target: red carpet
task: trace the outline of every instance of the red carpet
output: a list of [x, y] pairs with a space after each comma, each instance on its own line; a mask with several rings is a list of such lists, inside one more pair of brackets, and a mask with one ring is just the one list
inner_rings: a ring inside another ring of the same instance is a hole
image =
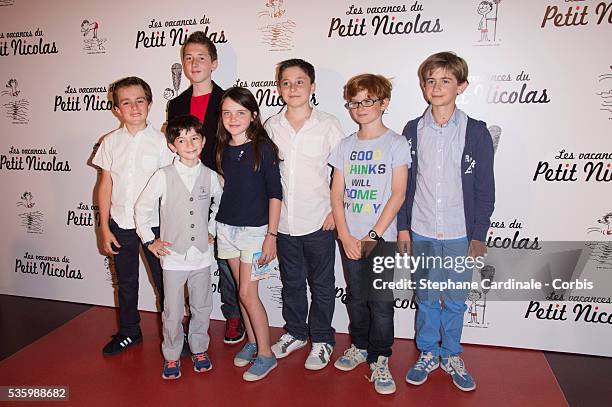
[[[209, 354], [214, 367], [210, 372], [194, 373], [191, 361], [183, 360], [181, 379], [173, 381], [161, 380], [160, 323], [158, 314], [141, 312], [144, 341], [120, 355], [108, 358], [102, 356], [101, 349], [116, 329], [116, 312], [113, 308], [94, 307], [0, 363], [0, 384], [5, 385], [67, 385], [70, 389], [70, 402], [53, 405], [98, 406], [180, 406], [203, 405], [236, 406], [296, 406], [403, 405], [459, 407], [464, 406], [567, 406], [566, 401], [542, 352], [466, 345], [463, 357], [478, 386], [475, 392], [465, 393], [456, 388], [447, 374], [440, 369], [432, 373], [426, 383], [417, 388], [404, 382], [404, 375], [418, 355], [412, 340], [395, 340], [390, 366], [397, 385], [397, 392], [390, 396], [379, 396], [364, 377], [370, 370], [364, 365], [351, 372], [340, 372], [331, 365], [319, 372], [306, 371], [303, 366], [309, 346], [280, 361], [278, 367], [260, 382], [248, 383], [242, 380], [243, 369], [234, 367], [231, 360], [241, 345], [228, 346], [222, 343], [224, 323], [215, 321], [211, 323], [211, 342]], [[332, 361], [349, 345], [349, 336], [339, 334]], [[1, 405], [40, 406], [49, 402], [37, 403], [15, 402]], [[272, 329], [273, 340], [280, 336], [281, 329]]]

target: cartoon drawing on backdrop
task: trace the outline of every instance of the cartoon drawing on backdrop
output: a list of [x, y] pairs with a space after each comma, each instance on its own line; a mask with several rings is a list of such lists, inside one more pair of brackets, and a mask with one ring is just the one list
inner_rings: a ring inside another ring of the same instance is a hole
[[[481, 17], [479, 22], [478, 29], [481, 35], [479, 42], [485, 41], [490, 42], [491, 40], [489, 37], [490, 29], [489, 22], [493, 22], [493, 41], [496, 42], [497, 17], [498, 13], [498, 6], [501, 0], [494, 0], [490, 1], [481, 1], [477, 8], [477, 12]], [[493, 12], [493, 4], [495, 4], [495, 13], [494, 17], [489, 17], [489, 14]]]
[[[18, 214], [18, 216], [21, 220], [21, 224], [25, 229], [27, 233], [42, 234], [43, 232], [43, 213], [39, 211], [29, 211], [22, 213]], [[32, 209], [35, 205], [33, 198], [33, 193], [26, 191], [21, 195], [20, 200], [17, 204], [18, 207], [24, 207], [28, 209]]]
[[612, 212], [609, 212], [601, 217], [601, 218], [597, 220], [597, 223], [601, 225], [601, 226], [590, 227], [587, 229], [587, 233], [600, 233], [606, 236], [612, 235]]
[[283, 6], [284, 0], [267, 0], [264, 4], [266, 8], [258, 13], [259, 29], [262, 33], [262, 42], [270, 46], [269, 51], [285, 51], [293, 49], [292, 39], [296, 25], [295, 22], [285, 17], [286, 10]]
[[[496, 269], [493, 265], [486, 265], [478, 270], [481, 278], [481, 283], [487, 280], [488, 284], [486, 289], [484, 286], [481, 290], [471, 290], [468, 295], [468, 302], [467, 312], [470, 316], [470, 320], [467, 324], [474, 324], [485, 325], [485, 316], [487, 305], [487, 295], [490, 290], [490, 285], [494, 278]], [[478, 308], [482, 308], [481, 321], [478, 323]], [[482, 300], [482, 303], [478, 302]]]
[[165, 88], [163, 95], [166, 100], [173, 99], [178, 93], [180, 88], [182, 73], [182, 65], [179, 63], [174, 63], [171, 67], [171, 75], [172, 79], [173, 89], [169, 88]]
[[110, 282], [112, 286], [115, 286], [115, 282], [114, 265], [114, 258], [112, 257], [108, 256], [104, 257], [104, 265], [106, 272], [106, 281]]
[[[598, 81], [601, 85], [601, 92], [596, 93], [601, 99], [601, 106], [600, 110], [608, 112], [608, 119], [612, 121], [612, 73], [606, 73], [598, 76]], [[612, 64], [609, 68], [612, 70]]]
[[107, 40], [106, 38], [99, 38], [98, 35], [99, 23], [96, 21], [91, 22], [85, 18], [81, 24], [81, 32], [84, 38], [84, 45], [83, 49], [86, 51], [92, 51], [89, 53], [104, 53], [105, 49], [104, 44]]
[[500, 126], [496, 125], [492, 125], [487, 128], [492, 138], [494, 150], [494, 154], [496, 153], [499, 143], [502, 132], [502, 130]]
[[[29, 100], [23, 99], [11, 99], [9, 102], [2, 104], [5, 109], [5, 114], [7, 118], [11, 119], [13, 124], [27, 124], [28, 120]], [[11, 98], [16, 98], [21, 92], [18, 88], [18, 81], [14, 78], [10, 78], [4, 86], [9, 89], [0, 91], [1, 96], [8, 96]]]
[[277, 263], [270, 272], [269, 276], [266, 280], [266, 287], [270, 293], [269, 298], [277, 304], [277, 309], [282, 309], [282, 283], [280, 277], [280, 273], [278, 264]]

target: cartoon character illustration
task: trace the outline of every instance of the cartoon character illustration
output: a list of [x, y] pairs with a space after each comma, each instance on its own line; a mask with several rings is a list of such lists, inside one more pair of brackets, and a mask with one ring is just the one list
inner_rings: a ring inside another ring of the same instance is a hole
[[292, 38], [296, 26], [295, 22], [285, 17], [286, 11], [283, 6], [284, 0], [267, 0], [265, 4], [266, 9], [259, 12], [258, 17], [260, 21], [259, 29], [262, 33], [262, 42], [270, 46], [270, 50], [280, 51], [284, 51], [293, 49]]
[[599, 227], [591, 227], [587, 229], [587, 233], [594, 233], [592, 232], [601, 233], [607, 236], [612, 235], [612, 211], [606, 214], [601, 218], [596, 221], [603, 226]]
[[33, 197], [31, 192], [27, 191], [23, 193], [21, 197], [21, 201], [16, 204], [19, 206], [23, 206], [27, 208], [31, 208], [35, 206], [35, 204], [33, 201]]
[[481, 33], [481, 37], [479, 42], [486, 41], [491, 41], [488, 37], [488, 21], [495, 20], [486, 16], [493, 10], [493, 4], [489, 1], [482, 1], [477, 8], [477, 12], [481, 17], [479, 24], [478, 29]]
[[99, 26], [98, 22], [95, 22], [95, 21], [91, 23], [87, 20], [83, 20], [83, 21], [81, 25], [81, 32], [82, 32], [84, 37], [85, 37], [90, 33], [92, 33], [92, 38], [94, 39], [98, 39], [97, 32]]
[[1, 92], [3, 96], [4, 95], [9, 95], [9, 94], [14, 97], [18, 96], [20, 92], [20, 90], [18, 90], [18, 83], [16, 79], [12, 78], [7, 81], [5, 87], [11, 89], [7, 91], [6, 90]]
[[[603, 86], [609, 85], [607, 89], [602, 89], [601, 92], [595, 94], [601, 97], [601, 106], [600, 110], [609, 112], [608, 120], [612, 120], [612, 73], [606, 73], [598, 76], [598, 81]], [[612, 70], [612, 64], [609, 68]]]
[[173, 98], [175, 93], [173, 92], [175, 91], [169, 88], [165, 88], [163, 93], [163, 97], [167, 100], [169, 100]]
[[478, 316], [477, 307], [485, 307], [477, 302], [482, 298], [482, 293], [477, 290], [471, 290], [468, 295], [467, 301], [469, 302], [467, 311], [470, 315], [470, 319], [469, 323], [474, 323], [479, 324], [478, 320]]

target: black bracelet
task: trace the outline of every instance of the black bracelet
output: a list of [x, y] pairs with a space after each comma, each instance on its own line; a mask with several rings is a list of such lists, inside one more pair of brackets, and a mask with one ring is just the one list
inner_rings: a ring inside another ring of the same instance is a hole
[[276, 238], [278, 238], [278, 235], [277, 234], [272, 232], [268, 232], [268, 234]]

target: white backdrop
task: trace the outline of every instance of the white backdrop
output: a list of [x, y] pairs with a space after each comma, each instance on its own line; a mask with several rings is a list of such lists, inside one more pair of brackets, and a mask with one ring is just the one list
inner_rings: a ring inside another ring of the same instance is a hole
[[[189, 86], [175, 64], [180, 64], [180, 43], [194, 30], [204, 30], [218, 46], [219, 67], [212, 77], [220, 86], [247, 85], [260, 100], [264, 118], [277, 112], [280, 104], [274, 85], [274, 64], [294, 56], [310, 60], [317, 69], [317, 107], [338, 116], [347, 134], [356, 129], [342, 105], [342, 86], [350, 76], [367, 71], [391, 77], [394, 89], [386, 124], [400, 133], [408, 119], [420, 115], [426, 106], [418, 87], [416, 68], [431, 53], [451, 49], [466, 59], [470, 67], [470, 86], [457, 102], [469, 115], [486, 121], [497, 142], [495, 169], [498, 196], [490, 238], [529, 239], [529, 243], [551, 241], [597, 241], [593, 255], [583, 254], [564, 266], [571, 277], [592, 279], [599, 291], [579, 297], [570, 291], [553, 293], [539, 307], [566, 308], [566, 319], [538, 318], [534, 302], [489, 302], [483, 316], [482, 300], [477, 300], [478, 324], [466, 313], [464, 342], [612, 356], [611, 334], [612, 253], [610, 182], [612, 178], [612, 60], [610, 53], [612, 5], [610, 1], [504, 0], [482, 5], [480, 0], [399, 2], [263, 0], [251, 1], [197, 2], [180, 0], [172, 2], [129, 1], [81, 2], [73, 0], [0, 0], [0, 99], [1, 108], [0, 169], [3, 191], [0, 210], [4, 235], [0, 247], [0, 293], [114, 306], [114, 292], [108, 260], [97, 252], [95, 207], [91, 204], [97, 171], [87, 163], [100, 137], [118, 126], [107, 101], [107, 85], [123, 76], [136, 75], [145, 79], [153, 88], [154, 100], [149, 120], [159, 129], [165, 119], [166, 101]], [[263, 283], [261, 291], [273, 325], [283, 325], [280, 309], [280, 280], [274, 277]], [[396, 336], [412, 338], [414, 313], [409, 300], [397, 299]], [[336, 270], [338, 299], [333, 323], [339, 332], [347, 332], [348, 319], [342, 300], [345, 286], [340, 267]], [[145, 271], [141, 270], [141, 309], [155, 310], [154, 296]], [[530, 272], [515, 262], [495, 265], [520, 276]], [[216, 293], [213, 318], [222, 318]], [[592, 307], [581, 314], [577, 307]], [[524, 250], [524, 255], [534, 256], [534, 251]]]

